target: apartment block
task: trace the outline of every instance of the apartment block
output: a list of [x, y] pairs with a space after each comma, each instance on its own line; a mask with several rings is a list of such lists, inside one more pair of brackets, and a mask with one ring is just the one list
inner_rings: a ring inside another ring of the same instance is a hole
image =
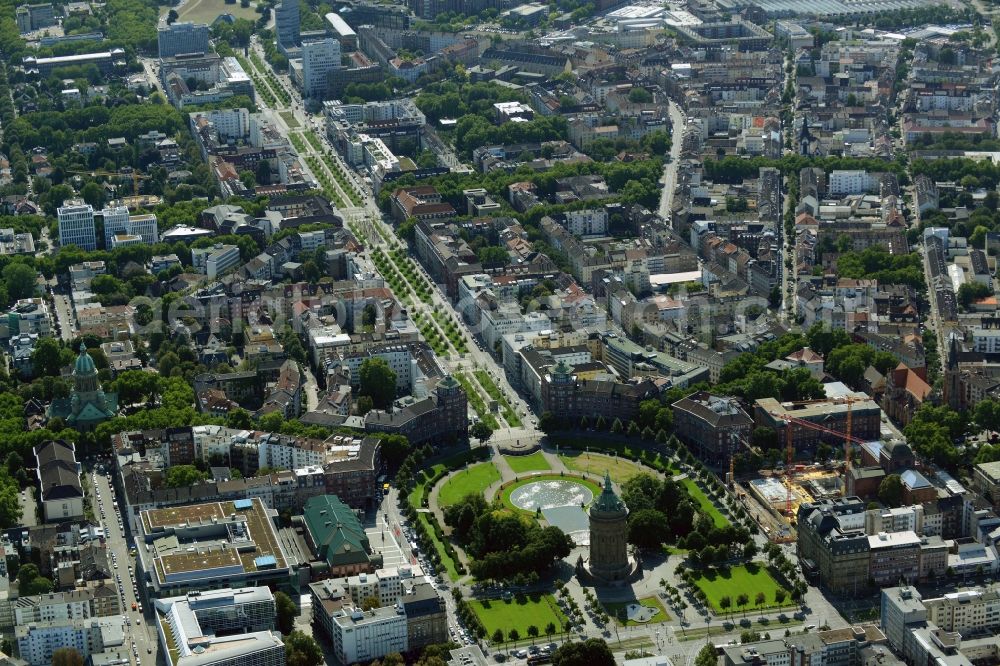
[[49, 666], [52, 662], [52, 653], [61, 648], [73, 648], [85, 659], [91, 655], [113, 648], [125, 646], [125, 640], [123, 624], [119, 617], [95, 618], [43, 621], [17, 625], [14, 632], [20, 657], [32, 666]]
[[217, 277], [239, 266], [241, 260], [238, 246], [218, 243], [210, 247], [192, 249], [192, 264], [195, 269], [209, 277]]

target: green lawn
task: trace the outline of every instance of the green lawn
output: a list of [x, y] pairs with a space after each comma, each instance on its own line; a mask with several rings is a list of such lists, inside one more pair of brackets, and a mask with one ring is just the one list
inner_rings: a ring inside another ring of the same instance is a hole
[[641, 448], [625, 441], [595, 437], [587, 437], [585, 433], [557, 433], [549, 437], [550, 444], [566, 451], [602, 451], [610, 454], [614, 454], [631, 459], [639, 459], [644, 464], [664, 473], [676, 474], [681, 471], [670, 459], [656, 452]]
[[[178, 12], [178, 22], [187, 22], [187, 21], [211, 25], [218, 16], [227, 13], [231, 14], [235, 17], [256, 21], [259, 17], [252, 3], [250, 7], [244, 8], [237, 2], [233, 4], [227, 4], [222, 0], [189, 0]], [[169, 11], [169, 7], [162, 7], [161, 15], [165, 16]]]
[[284, 121], [289, 129], [296, 129], [300, 127], [301, 123], [297, 119], [292, 111], [282, 111], [278, 113]]
[[716, 527], [722, 528], [729, 525], [729, 521], [719, 510], [707, 496], [694, 480], [690, 478], [686, 478], [682, 481], [690, 496], [698, 505], [700, 512], [711, 517]]
[[551, 467], [541, 451], [525, 456], [512, 456], [508, 455], [504, 457], [511, 468], [515, 473], [519, 474], [531, 471], [546, 471], [551, 469]]
[[487, 638], [490, 639], [496, 630], [500, 628], [506, 638], [512, 629], [516, 629], [521, 639], [529, 638], [528, 628], [533, 625], [539, 630], [539, 636], [546, 636], [546, 627], [550, 622], [554, 624], [558, 633], [564, 625], [566, 617], [558, 607], [552, 594], [535, 594], [528, 596], [518, 595], [511, 601], [497, 600], [470, 600], [469, 604], [476, 613], [486, 630]]
[[626, 608], [634, 601], [604, 603], [603, 605], [608, 614], [613, 617], [619, 626], [640, 626], [665, 622], [670, 620], [670, 617], [663, 605], [654, 597], [650, 596], [638, 600], [639, 604], [645, 607], [654, 608], [660, 612], [647, 622], [638, 622], [627, 619]]
[[[430, 489], [428, 485], [430, 480], [435, 478], [438, 473], [446, 469], [458, 468], [485, 455], [486, 449], [480, 448], [467, 451], [454, 455], [416, 475], [413, 489], [407, 497], [407, 501], [415, 508], [420, 509], [424, 498]], [[458, 580], [459, 574], [455, 563], [448, 555], [442, 542], [437, 538], [426, 513], [418, 513], [418, 521], [424, 523], [449, 577], [453, 581]]]
[[[682, 472], [669, 458], [620, 442], [596, 438], [560, 434], [549, 437], [550, 443], [560, 448], [578, 451], [586, 449], [616, 452], [621, 456], [638, 458], [646, 465], [665, 474], [674, 475]], [[695, 481], [689, 478], [682, 481], [691, 497], [698, 505], [701, 512], [711, 517], [717, 527], [725, 527], [730, 521], [718, 510]], [[564, 458], [573, 455], [573, 453], [560, 454], [569, 468], [579, 469]], [[611, 470], [612, 479], [617, 483], [623, 482]], [[642, 467], [637, 464], [631, 463], [642, 472]], [[603, 476], [603, 470], [599, 473]]]
[[446, 482], [442, 485], [438, 495], [438, 502], [440, 506], [445, 507], [457, 503], [468, 494], [482, 494], [492, 484], [500, 480], [500, 474], [493, 462], [484, 462], [469, 467], [450, 476]]
[[460, 576], [455, 562], [447, 553], [442, 542], [434, 536], [435, 533], [426, 513], [418, 513], [418, 521], [424, 524], [433, 543], [434, 547], [440, 558], [441, 563], [444, 567], [451, 581], [457, 581]]
[[523, 478], [504, 487], [501, 492], [501, 500], [505, 507], [524, 513], [532, 513], [519, 508], [513, 505], [510, 500], [511, 493], [517, 488], [530, 483], [547, 480], [559, 480], [572, 481], [585, 486], [592, 492], [595, 498], [601, 493], [601, 487], [592, 481], [568, 475], [564, 476], [557, 474], [546, 474]]
[[[738, 613], [749, 610], [779, 607], [775, 600], [775, 591], [785, 589], [775, 581], [764, 565], [758, 562], [725, 569], [709, 569], [696, 573], [695, 584], [704, 591], [709, 604], [718, 613]], [[737, 599], [740, 594], [747, 594], [749, 603], [742, 607], [737, 606]], [[726, 596], [730, 597], [731, 605], [727, 610], [720, 607], [720, 599]], [[765, 595], [764, 603], [757, 605], [756, 595], [761, 592]], [[794, 604], [786, 593], [785, 600], [780, 606], [789, 606]]]
[[582, 452], [573, 452], [571, 453], [560, 453], [559, 457], [568, 468], [577, 471], [595, 475], [603, 478], [606, 472], [610, 473], [613, 483], [620, 484], [635, 476], [646, 471], [639, 465], [621, 457], [616, 458], [602, 454]]

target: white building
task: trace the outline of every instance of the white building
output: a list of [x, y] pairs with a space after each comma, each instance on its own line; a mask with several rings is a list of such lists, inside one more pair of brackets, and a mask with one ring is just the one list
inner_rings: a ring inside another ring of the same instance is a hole
[[360, 366], [369, 358], [378, 358], [384, 361], [396, 375], [396, 387], [398, 391], [412, 393], [416, 384], [425, 377], [419, 366], [418, 359], [410, 345], [403, 344], [384, 344], [370, 347], [365, 351], [343, 354], [338, 360], [338, 365], [348, 367], [351, 373], [351, 384], [357, 387], [360, 383]]
[[328, 74], [333, 68], [341, 66], [341, 53], [340, 42], [332, 38], [327, 38], [318, 40], [304, 42], [301, 49], [302, 55], [303, 97], [321, 99], [326, 95]]
[[909, 506], [886, 509], [874, 509], [866, 512], [866, 523], [865, 530], [867, 535], [876, 535], [882, 532], [897, 532], [912, 531], [918, 534], [924, 534], [924, 509], [922, 505]]
[[398, 568], [386, 568], [377, 570], [373, 573], [364, 573], [349, 577], [346, 586], [351, 598], [360, 603], [369, 598], [377, 599], [380, 607], [396, 605], [404, 593], [404, 585], [409, 587], [415, 582], [425, 580], [419, 568], [402, 566]]
[[202, 119], [207, 120], [214, 128], [220, 140], [225, 141], [231, 141], [246, 140], [250, 134], [250, 113], [248, 109], [242, 108], [234, 108], [232, 109], [221, 109], [192, 113], [189, 117], [192, 128], [196, 128]]
[[572, 211], [564, 213], [564, 225], [569, 232], [577, 236], [601, 236], [607, 234], [608, 224], [608, 214], [604, 208]]
[[378, 169], [383, 173], [398, 171], [400, 170], [400, 164], [399, 160], [386, 145], [382, 139], [362, 134], [358, 135], [363, 147], [363, 157], [365, 166], [374, 171]]
[[97, 249], [94, 214], [93, 208], [81, 199], [72, 199], [64, 202], [65, 204], [57, 209], [57, 214], [59, 225], [59, 237], [60, 245], [64, 247], [73, 244], [83, 250], [92, 251]]
[[327, 25], [327, 29], [340, 43], [343, 50], [353, 50], [357, 45], [357, 34], [339, 14], [331, 12], [324, 15]]
[[[12, 337], [23, 334], [37, 334], [40, 338], [51, 336], [52, 322], [47, 303], [43, 298], [19, 299], [10, 310], [5, 314], [4, 321], [0, 321], [0, 337]], [[4, 335], [4, 323], [6, 327], [6, 335]]]
[[996, 353], [1000, 352], [1000, 329], [976, 327], [971, 330], [974, 351], [982, 353]]
[[318, 445], [312, 440], [303, 440], [274, 433], [267, 433], [258, 440], [258, 448], [259, 468], [268, 467], [278, 469], [298, 469], [313, 466], [322, 465], [325, 460], [325, 449], [322, 445]]
[[927, 619], [946, 631], [955, 631], [964, 634], [976, 633], [985, 630], [995, 630], [1000, 628], [1000, 593], [995, 590], [963, 590], [958, 592], [948, 593], [941, 597], [924, 600], [924, 605], [927, 610]]
[[318, 326], [307, 329], [307, 341], [316, 367], [322, 367], [326, 361], [351, 344], [351, 336], [343, 332], [339, 326], [335, 324], [328, 326]]
[[301, 246], [301, 253], [305, 254], [314, 253], [317, 249], [326, 245], [326, 232], [323, 230], [315, 230], [317, 231], [301, 232], [298, 234]]
[[547, 330], [552, 328], [551, 320], [542, 312], [530, 312], [526, 314], [521, 314], [519, 305], [515, 304], [502, 303], [496, 310], [480, 309], [480, 335], [489, 349], [494, 349], [497, 342], [501, 340], [503, 336], [508, 334]]
[[206, 248], [200, 248], [192, 249], [192, 265], [199, 272], [213, 278], [222, 275], [240, 264], [240, 252], [237, 246], [218, 243], [213, 246]]
[[408, 648], [407, 619], [401, 604], [374, 609], [364, 612], [359, 609], [344, 608], [332, 617], [332, 640], [334, 652], [340, 663], [349, 664], [360, 662], [368, 662], [394, 652], [404, 653]]
[[19, 624], [14, 628], [20, 656], [32, 666], [48, 666], [51, 662], [53, 651], [62, 648], [73, 648], [85, 659], [92, 654], [99, 653], [107, 649], [124, 646], [125, 641], [123, 623], [119, 617], [109, 617], [35, 622], [28, 624]]
[[113, 243], [113, 237], [119, 235], [133, 235], [141, 237], [141, 242], [145, 244], [156, 244], [159, 240], [156, 214], [148, 214], [131, 216], [126, 206], [118, 202], [104, 208], [101, 212], [104, 222], [104, 231], [105, 247], [111, 250]]
[[70, 591], [23, 597], [19, 597], [13, 604], [13, 625], [23, 625], [40, 622], [68, 622], [74, 620], [82, 620], [101, 615], [110, 615], [106, 612], [99, 612], [99, 608], [95, 605], [93, 592], [88, 589], [80, 589]]
[[192, 593], [182, 596], [154, 600], [154, 605], [158, 621], [156, 625], [162, 652], [168, 666], [285, 666], [285, 648], [279, 633], [274, 630], [275, 614], [275, 601], [268, 587], [259, 586], [236, 589], [225, 589]]
[[954, 571], [957, 576], [974, 575], [981, 571], [993, 576], [998, 570], [998, 556], [996, 548], [993, 544], [984, 544], [969, 538], [955, 540], [954, 550], [948, 553], [947, 558], [948, 568]]
[[861, 194], [877, 190], [879, 181], [874, 175], [862, 170], [833, 170], [830, 175], [828, 189], [831, 196], [838, 196], [856, 194]]

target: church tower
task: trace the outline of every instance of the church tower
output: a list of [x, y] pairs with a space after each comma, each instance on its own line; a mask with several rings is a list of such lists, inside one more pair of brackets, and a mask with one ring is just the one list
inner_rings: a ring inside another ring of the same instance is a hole
[[73, 382], [70, 398], [54, 400], [47, 411], [50, 418], [57, 417], [63, 418], [69, 427], [84, 430], [89, 430], [99, 423], [114, 417], [117, 412], [117, 393], [106, 394], [103, 390], [97, 368], [84, 343], [82, 341], [72, 374]]

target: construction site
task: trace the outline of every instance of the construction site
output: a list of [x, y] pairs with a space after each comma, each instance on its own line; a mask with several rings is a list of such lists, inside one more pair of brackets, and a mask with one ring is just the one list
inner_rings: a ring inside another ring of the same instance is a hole
[[[772, 428], [778, 434], [785, 450], [784, 463], [773, 470], [760, 470], [755, 478], [734, 484], [738, 497], [768, 538], [777, 543], [793, 542], [796, 538], [795, 519], [800, 503], [845, 496], [848, 490], [847, 480], [853, 464], [853, 459], [862, 445], [880, 438], [882, 410], [869, 396], [859, 393], [847, 392], [831, 398], [794, 402], [781, 402], [768, 398], [756, 401], [755, 423]], [[813, 460], [817, 445], [825, 444], [843, 452], [839, 462], [805, 463], [803, 459]]]

